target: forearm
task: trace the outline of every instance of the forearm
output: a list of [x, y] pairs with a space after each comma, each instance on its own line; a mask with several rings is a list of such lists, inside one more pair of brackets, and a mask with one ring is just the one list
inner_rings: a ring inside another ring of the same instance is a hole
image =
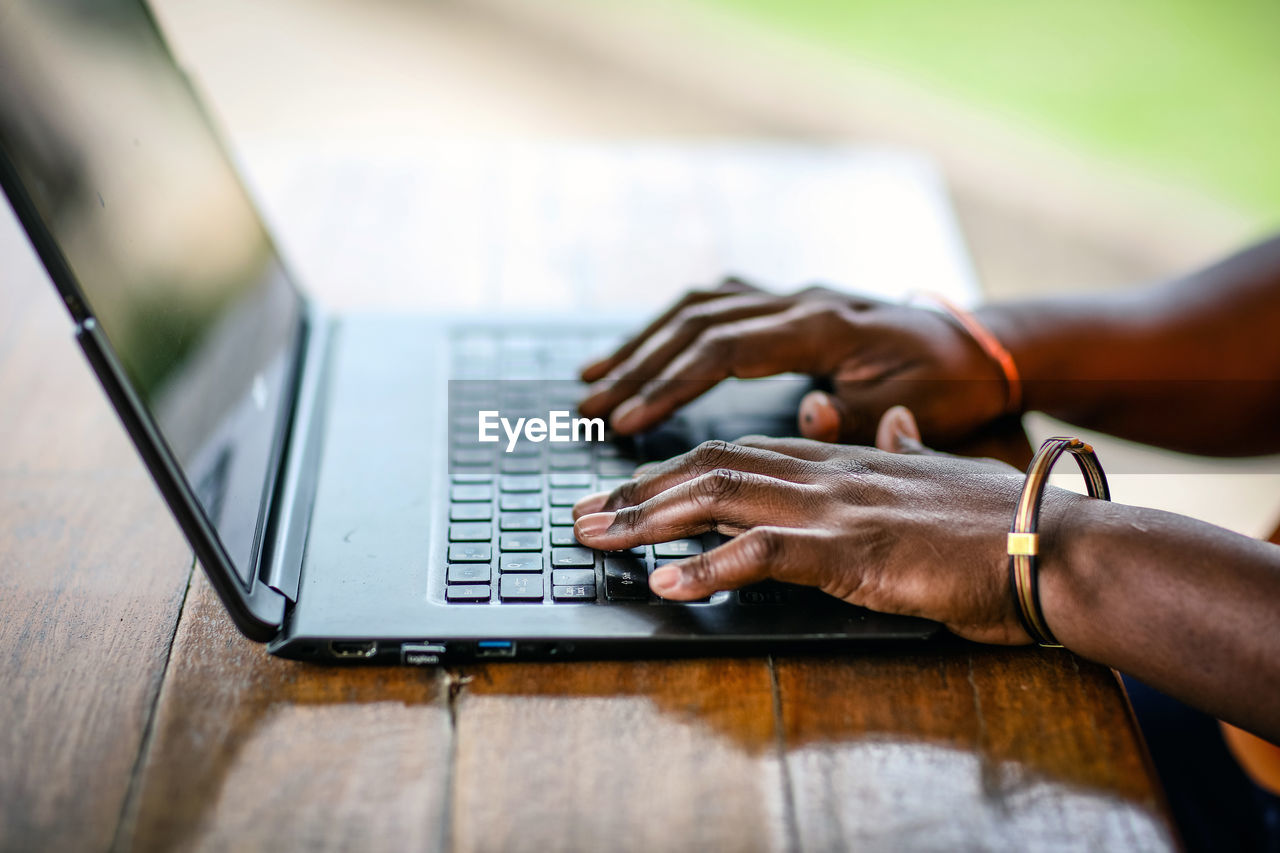
[[1023, 378], [1025, 407], [1128, 438], [1180, 450], [1215, 455], [1250, 455], [1280, 451], [1280, 340], [1280, 238], [1276, 238], [1181, 279], [1136, 293], [1013, 302], [980, 308], [979, 317], [1010, 350]]
[[1061, 643], [1083, 656], [1118, 669], [1192, 705], [1275, 742], [1280, 742], [1280, 546], [1260, 542], [1193, 519], [1163, 512], [1074, 497], [1057, 498], [1042, 525], [1045, 536], [1041, 575], [1041, 598], [1047, 621]]

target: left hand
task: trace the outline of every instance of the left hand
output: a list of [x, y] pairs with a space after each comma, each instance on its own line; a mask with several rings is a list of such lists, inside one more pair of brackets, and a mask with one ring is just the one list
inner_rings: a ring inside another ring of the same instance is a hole
[[[1009, 587], [1005, 537], [1024, 480], [1020, 471], [1001, 463], [936, 454], [922, 447], [912, 414], [898, 406], [888, 411], [878, 426], [877, 445], [892, 452], [799, 439], [745, 438], [735, 443], [709, 442], [687, 454], [642, 468], [635, 479], [606, 494], [587, 496], [574, 508], [576, 537], [585, 545], [602, 550], [618, 550], [715, 531], [735, 538], [707, 552], [657, 569], [650, 577], [652, 591], [670, 600], [693, 600], [770, 578], [815, 587], [851, 603], [884, 612], [936, 619], [959, 636], [982, 642], [1012, 644], [1031, 642], [1017, 618]], [[1050, 532], [1076, 494], [1050, 488], [1042, 505], [1042, 529]]]

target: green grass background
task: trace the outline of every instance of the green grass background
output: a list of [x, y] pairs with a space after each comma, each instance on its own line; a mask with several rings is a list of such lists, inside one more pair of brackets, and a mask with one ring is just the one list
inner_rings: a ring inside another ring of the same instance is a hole
[[697, 0], [743, 14], [767, 26], [791, 32], [1013, 120], [1100, 157], [1145, 171], [1155, 178], [1203, 192], [1272, 224], [1280, 220], [1280, 0], [1076, 0], [1072, 2], [1017, 0]]

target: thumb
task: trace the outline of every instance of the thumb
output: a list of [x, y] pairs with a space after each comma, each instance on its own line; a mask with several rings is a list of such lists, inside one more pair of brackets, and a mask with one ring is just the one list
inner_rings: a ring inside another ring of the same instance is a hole
[[889, 408], [880, 419], [876, 433], [876, 447], [882, 450], [895, 453], [921, 454], [930, 452], [922, 443], [919, 428], [911, 411], [906, 406], [899, 405]]
[[828, 442], [838, 442], [843, 434], [848, 431], [851, 419], [845, 404], [833, 395], [820, 391], [811, 391], [805, 395], [800, 404], [798, 416], [800, 434], [805, 438]]

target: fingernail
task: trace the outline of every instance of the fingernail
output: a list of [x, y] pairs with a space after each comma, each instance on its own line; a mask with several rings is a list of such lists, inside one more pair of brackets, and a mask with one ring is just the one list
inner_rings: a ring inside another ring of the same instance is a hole
[[919, 429], [911, 411], [905, 406], [899, 405], [890, 409], [894, 430], [899, 441], [905, 438], [910, 440], [919, 441], [920, 437]]
[[801, 401], [799, 416], [801, 436], [816, 440], [832, 442], [839, 440], [841, 425], [841, 416], [830, 396], [821, 391], [811, 391]]
[[600, 512], [581, 516], [575, 523], [575, 535], [580, 539], [588, 539], [603, 535], [614, 521], [615, 513], [611, 512]]
[[673, 567], [663, 567], [654, 571], [649, 577], [650, 585], [654, 592], [660, 594], [673, 591], [680, 586], [681, 576], [679, 570]]
[[602, 510], [610, 494], [609, 492], [597, 492], [586, 496], [579, 500], [574, 506], [572, 510], [574, 519], [593, 513], [596, 513]]
[[633, 398], [624, 402], [615, 410], [611, 419], [611, 423], [615, 431], [625, 434], [632, 432], [639, 426], [643, 412], [644, 404], [639, 400]]
[[585, 365], [580, 369], [580, 375], [587, 381], [592, 381], [604, 370], [607, 364], [607, 359], [600, 359]]

